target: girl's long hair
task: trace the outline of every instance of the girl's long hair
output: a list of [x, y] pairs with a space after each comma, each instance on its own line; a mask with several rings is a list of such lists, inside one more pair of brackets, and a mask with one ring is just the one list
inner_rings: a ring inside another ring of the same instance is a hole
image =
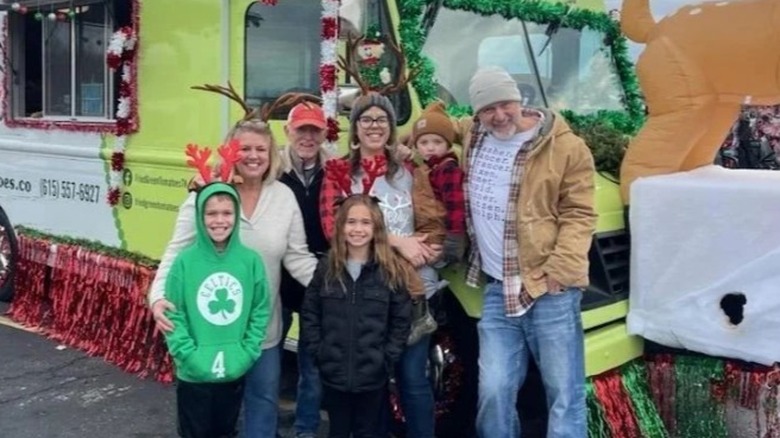
[[373, 237], [371, 242], [369, 259], [378, 265], [384, 275], [384, 279], [391, 288], [396, 291], [407, 286], [407, 279], [411, 274], [408, 265], [401, 260], [399, 256], [389, 244], [383, 216], [376, 199], [364, 194], [355, 194], [346, 198], [336, 211], [334, 234], [330, 251], [329, 264], [325, 279], [343, 281], [344, 274], [348, 257], [348, 250], [344, 230], [349, 212], [353, 206], [362, 205], [368, 208], [373, 225]]

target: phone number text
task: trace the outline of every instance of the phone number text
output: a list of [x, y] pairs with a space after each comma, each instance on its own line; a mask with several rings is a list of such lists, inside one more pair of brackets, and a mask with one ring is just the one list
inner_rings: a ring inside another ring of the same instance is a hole
[[80, 183], [65, 180], [47, 179], [40, 179], [40, 196], [46, 198], [70, 200], [92, 203], [98, 203], [100, 199], [100, 185]]

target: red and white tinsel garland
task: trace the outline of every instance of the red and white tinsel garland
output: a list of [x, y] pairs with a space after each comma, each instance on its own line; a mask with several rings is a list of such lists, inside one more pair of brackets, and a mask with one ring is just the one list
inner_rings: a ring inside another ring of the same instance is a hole
[[337, 58], [337, 48], [339, 28], [339, 0], [322, 0], [323, 9], [322, 20], [320, 75], [321, 93], [324, 113], [326, 117], [327, 123], [326, 147], [331, 154], [336, 152], [339, 135], [338, 114]]
[[117, 107], [115, 116], [116, 122], [116, 136], [111, 159], [110, 184], [107, 196], [108, 203], [112, 206], [116, 206], [120, 202], [123, 182], [123, 176], [125, 165], [125, 148], [128, 134], [134, 130], [133, 121], [133, 116], [136, 111], [134, 99], [133, 85], [135, 73], [137, 72], [135, 63], [137, 43], [137, 36], [133, 28], [125, 26], [121, 28], [114, 33], [107, 48], [106, 61], [109, 68], [116, 70], [121, 69], [121, 79]]
[[137, 37], [132, 27], [128, 26], [124, 26], [113, 33], [107, 48], [106, 61], [109, 68], [113, 69], [117, 69], [122, 65], [124, 61], [131, 57], [134, 51], [137, 41]]

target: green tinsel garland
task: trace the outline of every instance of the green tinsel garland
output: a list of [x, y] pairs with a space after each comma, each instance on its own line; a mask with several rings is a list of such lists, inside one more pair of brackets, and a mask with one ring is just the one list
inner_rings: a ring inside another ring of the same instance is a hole
[[725, 405], [712, 396], [712, 386], [714, 382], [722, 381], [724, 377], [724, 363], [721, 359], [678, 355], [675, 359], [674, 365], [676, 382], [676, 417], [677, 423], [676, 436], [680, 438], [726, 438], [728, 434], [725, 422]]
[[[575, 131], [589, 130], [594, 126], [603, 126], [626, 135], [633, 135], [639, 130], [645, 119], [643, 98], [629, 53], [627, 41], [620, 31], [619, 24], [605, 13], [577, 8], [567, 4], [536, 0], [444, 0], [443, 5], [448, 8], [470, 11], [484, 15], [499, 14], [508, 18], [515, 18], [541, 24], [559, 24], [564, 27], [580, 30], [587, 28], [604, 33], [609, 44], [613, 60], [625, 94], [624, 101], [627, 111], [603, 111], [588, 115], [578, 115], [568, 111], [562, 112]], [[420, 73], [412, 82], [424, 107], [437, 98], [435, 68], [431, 60], [422, 53], [425, 35], [420, 23], [423, 9], [431, 0], [399, 0], [401, 19], [399, 29], [403, 47], [410, 68], [420, 67]], [[624, 152], [621, 148], [608, 166], [597, 162], [597, 169], [616, 175]], [[472, 113], [469, 105], [454, 105], [447, 110], [452, 116], [464, 116]], [[594, 150], [602, 148], [602, 144], [591, 144]], [[605, 145], [612, 150], [614, 145]]]
[[586, 383], [586, 394], [587, 416], [588, 438], [611, 438], [611, 434], [605, 419], [605, 412], [598, 400], [591, 380], [589, 379]]
[[108, 246], [95, 241], [84, 239], [56, 236], [22, 226], [16, 226], [15, 229], [18, 234], [32, 238], [42, 240], [46, 240], [54, 244], [68, 245], [77, 246], [96, 253], [110, 257], [133, 262], [139, 265], [155, 268], [158, 265], [159, 261], [152, 259], [141, 254]]
[[624, 366], [621, 372], [622, 383], [631, 400], [638, 424], [641, 430], [643, 438], [669, 438], [668, 433], [650, 395], [650, 390], [648, 386], [645, 366], [642, 362], [634, 361]]
[[[475, 12], [484, 15], [498, 14], [508, 18], [515, 18], [541, 24], [558, 24], [564, 27], [579, 30], [586, 28], [601, 32], [605, 35], [611, 46], [611, 50], [617, 73], [623, 87], [628, 119], [619, 125], [629, 134], [635, 133], [644, 121], [644, 107], [642, 95], [634, 70], [634, 66], [629, 56], [627, 41], [621, 33], [618, 23], [605, 13], [576, 8], [568, 4], [534, 0], [444, 0], [443, 5], [448, 8]], [[425, 38], [420, 22], [423, 9], [430, 1], [424, 0], [400, 0], [401, 21], [399, 31], [410, 67], [422, 66], [421, 72], [413, 82], [423, 105], [427, 105], [436, 98], [436, 83], [434, 77], [434, 68], [432, 62], [421, 53]], [[599, 118], [608, 114], [597, 114], [592, 117]], [[620, 118], [616, 114], [608, 117]]]

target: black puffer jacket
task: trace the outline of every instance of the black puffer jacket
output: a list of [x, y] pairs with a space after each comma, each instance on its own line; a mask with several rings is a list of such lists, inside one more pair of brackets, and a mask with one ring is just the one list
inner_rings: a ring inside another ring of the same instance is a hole
[[319, 369], [323, 384], [344, 392], [361, 392], [377, 389], [386, 383], [392, 365], [399, 359], [409, 335], [411, 304], [408, 292], [404, 290], [393, 291], [388, 286], [378, 265], [371, 263], [364, 266], [356, 282], [346, 271], [343, 275], [343, 283], [338, 280], [325, 281], [328, 257], [323, 257], [305, 294], [302, 309], [302, 345], [312, 354]]

